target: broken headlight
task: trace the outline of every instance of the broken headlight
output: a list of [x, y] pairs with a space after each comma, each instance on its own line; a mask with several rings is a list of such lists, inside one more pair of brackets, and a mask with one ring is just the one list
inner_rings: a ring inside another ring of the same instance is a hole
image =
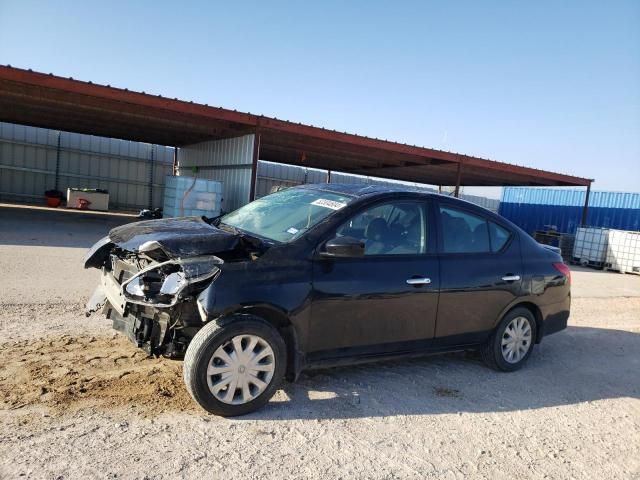
[[185, 289], [190, 286], [208, 280], [214, 279], [219, 273], [222, 260], [214, 256], [202, 256], [179, 260], [171, 260], [150, 266], [142, 270], [122, 284], [122, 291], [128, 302], [157, 307], [172, 307], [177, 303]]

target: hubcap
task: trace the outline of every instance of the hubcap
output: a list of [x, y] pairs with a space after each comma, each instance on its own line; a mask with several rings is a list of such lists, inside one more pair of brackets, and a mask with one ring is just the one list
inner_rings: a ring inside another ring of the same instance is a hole
[[271, 346], [261, 337], [253, 335], [238, 335], [219, 347], [214, 353], [210, 360], [207, 370], [207, 383], [212, 394], [223, 403], [236, 405], [246, 403], [256, 398], [267, 388], [275, 372], [275, 357]]
[[532, 333], [531, 326], [528, 319], [524, 317], [515, 317], [507, 326], [502, 337], [501, 348], [503, 358], [508, 362], [513, 364], [519, 362], [527, 353], [531, 347]]

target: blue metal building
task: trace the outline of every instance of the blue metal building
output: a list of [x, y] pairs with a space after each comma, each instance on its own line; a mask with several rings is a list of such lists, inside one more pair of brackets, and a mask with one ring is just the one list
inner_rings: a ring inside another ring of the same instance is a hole
[[[514, 187], [504, 187], [499, 211], [501, 215], [515, 223], [526, 231], [532, 233], [537, 230], [546, 230], [550, 224], [554, 226], [561, 232], [573, 234], [581, 223], [581, 219], [586, 192], [583, 190], [569, 189]], [[585, 225], [599, 227], [606, 227], [618, 229], [640, 231], [640, 193], [604, 192], [590, 192], [587, 216]]]

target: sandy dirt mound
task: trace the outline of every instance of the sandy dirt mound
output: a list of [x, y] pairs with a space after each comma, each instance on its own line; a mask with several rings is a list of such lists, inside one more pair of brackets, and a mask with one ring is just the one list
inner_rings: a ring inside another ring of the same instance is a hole
[[0, 346], [4, 366], [0, 373], [0, 397], [4, 408], [17, 410], [29, 406], [45, 406], [54, 415], [85, 408], [113, 409], [119, 407], [137, 410], [141, 416], [153, 416], [166, 411], [198, 411], [183, 385], [181, 368], [183, 363], [149, 357], [122, 336], [83, 336], [75, 337], [64, 335], [57, 338], [6, 344]]

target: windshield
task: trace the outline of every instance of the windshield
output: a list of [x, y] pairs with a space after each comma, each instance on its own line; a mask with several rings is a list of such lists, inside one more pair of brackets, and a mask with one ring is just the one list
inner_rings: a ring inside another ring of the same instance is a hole
[[331, 214], [347, 205], [353, 198], [349, 196], [318, 190], [303, 188], [291, 188], [263, 197], [236, 210], [222, 217], [220, 223], [269, 239], [281, 242], [289, 242], [298, 237]]

